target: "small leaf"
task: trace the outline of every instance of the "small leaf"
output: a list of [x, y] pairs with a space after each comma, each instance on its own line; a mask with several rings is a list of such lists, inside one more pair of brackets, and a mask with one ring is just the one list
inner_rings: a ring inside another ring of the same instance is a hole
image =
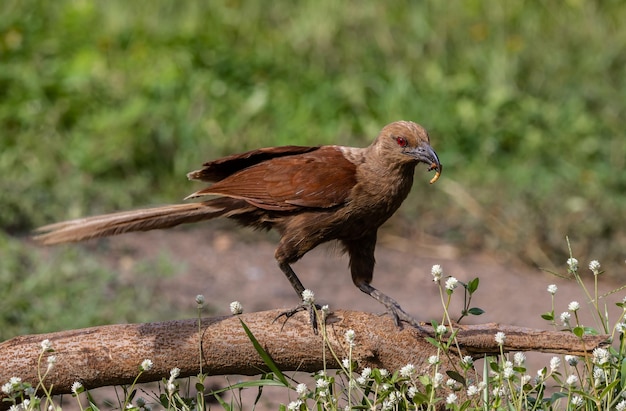
[[552, 312], [547, 312], [541, 315], [541, 318], [548, 321], [554, 321], [554, 311], [550, 311]]
[[476, 315], [476, 316], [484, 314], [486, 312], [482, 309], [477, 307], [473, 307], [468, 310], [468, 313], [472, 315]]
[[574, 336], [575, 335], [581, 339], [584, 334], [584, 329], [585, 328], [578, 326], [573, 329]]
[[451, 370], [446, 371], [446, 373], [450, 378], [460, 383], [464, 386], [466, 386], [466, 381], [464, 377], [459, 373], [455, 371]]
[[477, 277], [469, 282], [466, 287], [468, 292], [471, 294], [472, 294], [477, 290], [479, 283], [479, 278]]

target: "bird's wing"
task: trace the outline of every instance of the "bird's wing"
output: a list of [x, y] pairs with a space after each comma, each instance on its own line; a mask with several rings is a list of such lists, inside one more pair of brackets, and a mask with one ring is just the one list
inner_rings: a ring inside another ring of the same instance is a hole
[[217, 182], [239, 171], [271, 159], [276, 158], [301, 154], [317, 150], [320, 147], [294, 146], [283, 146], [279, 147], [273, 147], [257, 149], [243, 153], [232, 155], [208, 162], [204, 163], [202, 168], [191, 172], [187, 174], [188, 178], [192, 180], [199, 180], [209, 182]]
[[320, 208], [329, 208], [345, 202], [356, 182], [356, 165], [347, 159], [337, 147], [326, 146], [311, 152], [298, 155], [274, 158], [261, 162], [237, 172], [214, 184], [189, 196], [220, 195], [242, 199], [262, 209], [289, 211], [303, 207]]

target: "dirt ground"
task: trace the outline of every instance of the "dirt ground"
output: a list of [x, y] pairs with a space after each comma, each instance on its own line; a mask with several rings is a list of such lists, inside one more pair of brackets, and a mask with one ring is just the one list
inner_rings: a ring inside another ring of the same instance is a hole
[[[205, 224], [194, 228], [123, 235], [109, 240], [108, 257], [124, 276], [132, 276], [135, 263], [156, 258], [164, 252], [175, 262], [178, 274], [169, 278], [158, 278], [164, 297], [193, 314], [196, 294], [204, 294], [208, 305], [220, 315], [229, 314], [229, 302], [239, 300], [247, 312], [295, 306], [298, 300], [292, 288], [273, 260], [276, 236]], [[451, 275], [464, 282], [479, 276], [480, 285], [472, 304], [486, 311], [484, 315], [463, 320], [467, 324], [492, 322], [543, 329], [552, 328], [540, 315], [550, 309], [550, 297], [545, 288], [550, 284], [557, 284], [556, 315], [566, 310], [569, 302], [575, 300], [581, 303], [585, 325], [595, 326], [587, 312], [584, 295], [575, 282], [562, 279], [539, 269], [502, 262], [493, 256], [481, 255], [463, 256], [452, 247], [429, 240], [397, 238], [389, 234], [382, 234], [376, 254], [377, 262], [373, 285], [397, 300], [406, 311], [420, 320], [441, 320], [442, 308], [438, 289], [432, 280], [430, 272], [434, 264], [442, 265], [445, 276]], [[382, 306], [354, 286], [349, 275], [347, 257], [331, 246], [322, 246], [306, 255], [294, 268], [304, 285], [315, 292], [317, 302], [338, 308], [379, 313], [384, 311]], [[277, 404], [290, 402], [286, 391], [265, 392], [256, 410], [277, 409]], [[548, 364], [549, 354], [528, 354], [528, 370], [531, 375]], [[606, 298], [613, 318], [617, 318], [614, 302], [621, 301], [623, 292]], [[462, 302], [462, 294], [460, 289], [452, 305], [451, 312], [458, 316]], [[602, 294], [618, 286], [606, 278], [599, 288]], [[251, 408], [256, 391], [251, 390], [244, 397], [247, 410]], [[593, 277], [586, 267], [588, 262], [581, 261], [581, 271], [592, 281]], [[228, 384], [224, 377], [213, 377], [211, 382], [223, 386]], [[556, 268], [561, 274], [566, 272], [565, 261]], [[239, 377], [230, 376], [229, 383], [235, 383]]]

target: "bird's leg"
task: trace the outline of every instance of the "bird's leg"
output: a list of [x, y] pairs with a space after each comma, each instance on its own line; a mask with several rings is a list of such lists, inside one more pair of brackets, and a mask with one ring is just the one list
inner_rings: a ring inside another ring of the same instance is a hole
[[394, 299], [388, 296], [372, 286], [368, 283], [363, 282], [357, 285], [360, 290], [374, 298], [386, 307], [388, 312], [393, 318], [396, 325], [397, 326], [402, 328], [401, 321], [408, 323], [423, 332], [424, 330], [413, 317], [406, 313]]
[[[316, 309], [321, 309], [321, 307], [311, 302], [303, 301], [296, 307], [283, 313], [276, 317], [274, 321], [283, 316], [288, 319], [296, 313], [304, 310], [308, 310], [312, 327], [315, 334], [319, 333], [318, 332]], [[303, 295], [305, 288], [289, 264], [285, 262], [280, 262], [279, 266], [300, 298], [303, 299]]]

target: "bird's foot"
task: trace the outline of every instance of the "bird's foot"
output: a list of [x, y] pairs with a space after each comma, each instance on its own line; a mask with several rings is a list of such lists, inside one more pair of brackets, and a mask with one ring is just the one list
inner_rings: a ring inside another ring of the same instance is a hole
[[417, 321], [417, 320], [403, 310], [397, 302], [392, 298], [381, 292], [366, 282], [358, 286], [362, 291], [374, 298], [386, 307], [387, 311], [392, 317], [397, 327], [402, 328], [402, 322], [405, 322], [409, 324], [422, 332], [426, 332]]
[[306, 302], [302, 302], [302, 303], [290, 310], [283, 312], [277, 316], [274, 320], [275, 321], [282, 317], [285, 317], [285, 321], [283, 323], [283, 327], [286, 322], [294, 315], [299, 312], [307, 310], [309, 311], [310, 322], [312, 326], [314, 334], [318, 335], [317, 311], [321, 310], [321, 306], [317, 304], [313, 304]]

